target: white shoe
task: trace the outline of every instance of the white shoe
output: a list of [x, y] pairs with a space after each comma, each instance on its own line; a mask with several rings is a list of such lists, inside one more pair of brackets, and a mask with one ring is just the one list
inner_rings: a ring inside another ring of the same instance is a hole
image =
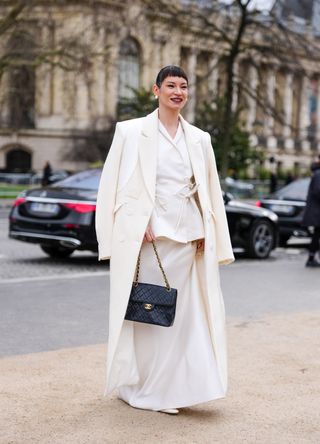
[[161, 409], [163, 410], [159, 410], [159, 412], [167, 413], [168, 414], [176, 415], [180, 412], [179, 411], [178, 409]]

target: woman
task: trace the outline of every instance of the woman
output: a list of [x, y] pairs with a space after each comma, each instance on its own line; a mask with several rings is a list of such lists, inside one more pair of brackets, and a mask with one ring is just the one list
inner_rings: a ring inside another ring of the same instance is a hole
[[[99, 246], [99, 260], [110, 259], [110, 307], [106, 394], [119, 388], [119, 397], [134, 407], [176, 414], [179, 408], [223, 397], [226, 391], [227, 381], [224, 306], [220, 288], [218, 263], [231, 263], [233, 259], [224, 206], [209, 134], [187, 123], [180, 114], [188, 99], [188, 80], [184, 71], [176, 66], [167, 66], [159, 72], [153, 91], [160, 107], [145, 117], [118, 123], [110, 150], [101, 176], [96, 209], [96, 229]], [[178, 290], [176, 317], [172, 327], [166, 328], [124, 320], [138, 255], [141, 247], [140, 282], [164, 285], [150, 242], [154, 240], [170, 285]]]

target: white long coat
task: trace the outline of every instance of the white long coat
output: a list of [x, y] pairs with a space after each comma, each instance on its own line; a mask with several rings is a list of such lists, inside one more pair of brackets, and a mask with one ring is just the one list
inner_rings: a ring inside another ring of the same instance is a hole
[[[134, 349], [133, 330], [133, 322], [123, 322], [129, 297], [139, 250], [153, 209], [155, 196], [158, 126], [158, 109], [145, 117], [117, 123], [113, 141], [102, 172], [97, 199], [96, 216], [96, 230], [99, 247], [99, 260], [110, 258], [110, 282], [109, 333], [107, 359], [107, 393], [122, 385], [137, 384], [139, 377]], [[188, 123], [180, 115], [196, 183], [199, 185], [198, 191], [199, 199], [204, 221], [205, 235], [205, 251], [199, 275], [203, 280], [202, 284], [205, 289], [205, 308], [221, 381], [225, 391], [227, 387], [227, 366], [224, 305], [220, 285], [218, 264], [228, 264], [234, 260], [228, 229], [225, 210], [212, 147], [209, 134]]]

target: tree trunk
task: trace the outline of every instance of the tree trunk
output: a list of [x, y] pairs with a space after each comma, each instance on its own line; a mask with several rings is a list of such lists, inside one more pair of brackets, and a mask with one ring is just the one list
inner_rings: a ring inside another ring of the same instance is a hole
[[241, 15], [236, 38], [231, 45], [229, 53], [227, 57], [226, 76], [226, 95], [225, 106], [223, 111], [222, 130], [222, 153], [220, 174], [223, 179], [227, 177], [229, 160], [228, 159], [229, 153], [231, 149], [231, 141], [234, 122], [233, 123], [235, 109], [233, 111], [234, 87], [234, 67], [239, 53], [243, 35], [245, 31], [247, 23], [247, 7], [250, 2], [250, 0], [246, 2], [248, 3], [242, 4], [240, 0], [238, 3], [241, 11]]
[[234, 80], [234, 72], [233, 74], [235, 60], [228, 56], [227, 67], [227, 76], [226, 95], [226, 99], [224, 105], [222, 127], [222, 148], [221, 167], [220, 174], [223, 179], [227, 177], [228, 171], [228, 163], [229, 165], [228, 157], [231, 146], [231, 141], [233, 122], [232, 106], [233, 104]]

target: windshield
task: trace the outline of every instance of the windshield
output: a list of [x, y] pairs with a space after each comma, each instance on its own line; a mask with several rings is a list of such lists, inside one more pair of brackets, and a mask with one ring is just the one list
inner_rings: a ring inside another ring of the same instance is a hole
[[97, 190], [99, 185], [100, 178], [102, 170], [100, 169], [91, 169], [93, 170], [88, 170], [77, 173], [66, 178], [53, 184], [52, 187], [67, 188], [75, 188], [93, 190]]
[[280, 199], [297, 200], [306, 200], [307, 196], [308, 189], [310, 181], [310, 178], [306, 178], [304, 179], [300, 179], [293, 182], [274, 193], [274, 196]]

